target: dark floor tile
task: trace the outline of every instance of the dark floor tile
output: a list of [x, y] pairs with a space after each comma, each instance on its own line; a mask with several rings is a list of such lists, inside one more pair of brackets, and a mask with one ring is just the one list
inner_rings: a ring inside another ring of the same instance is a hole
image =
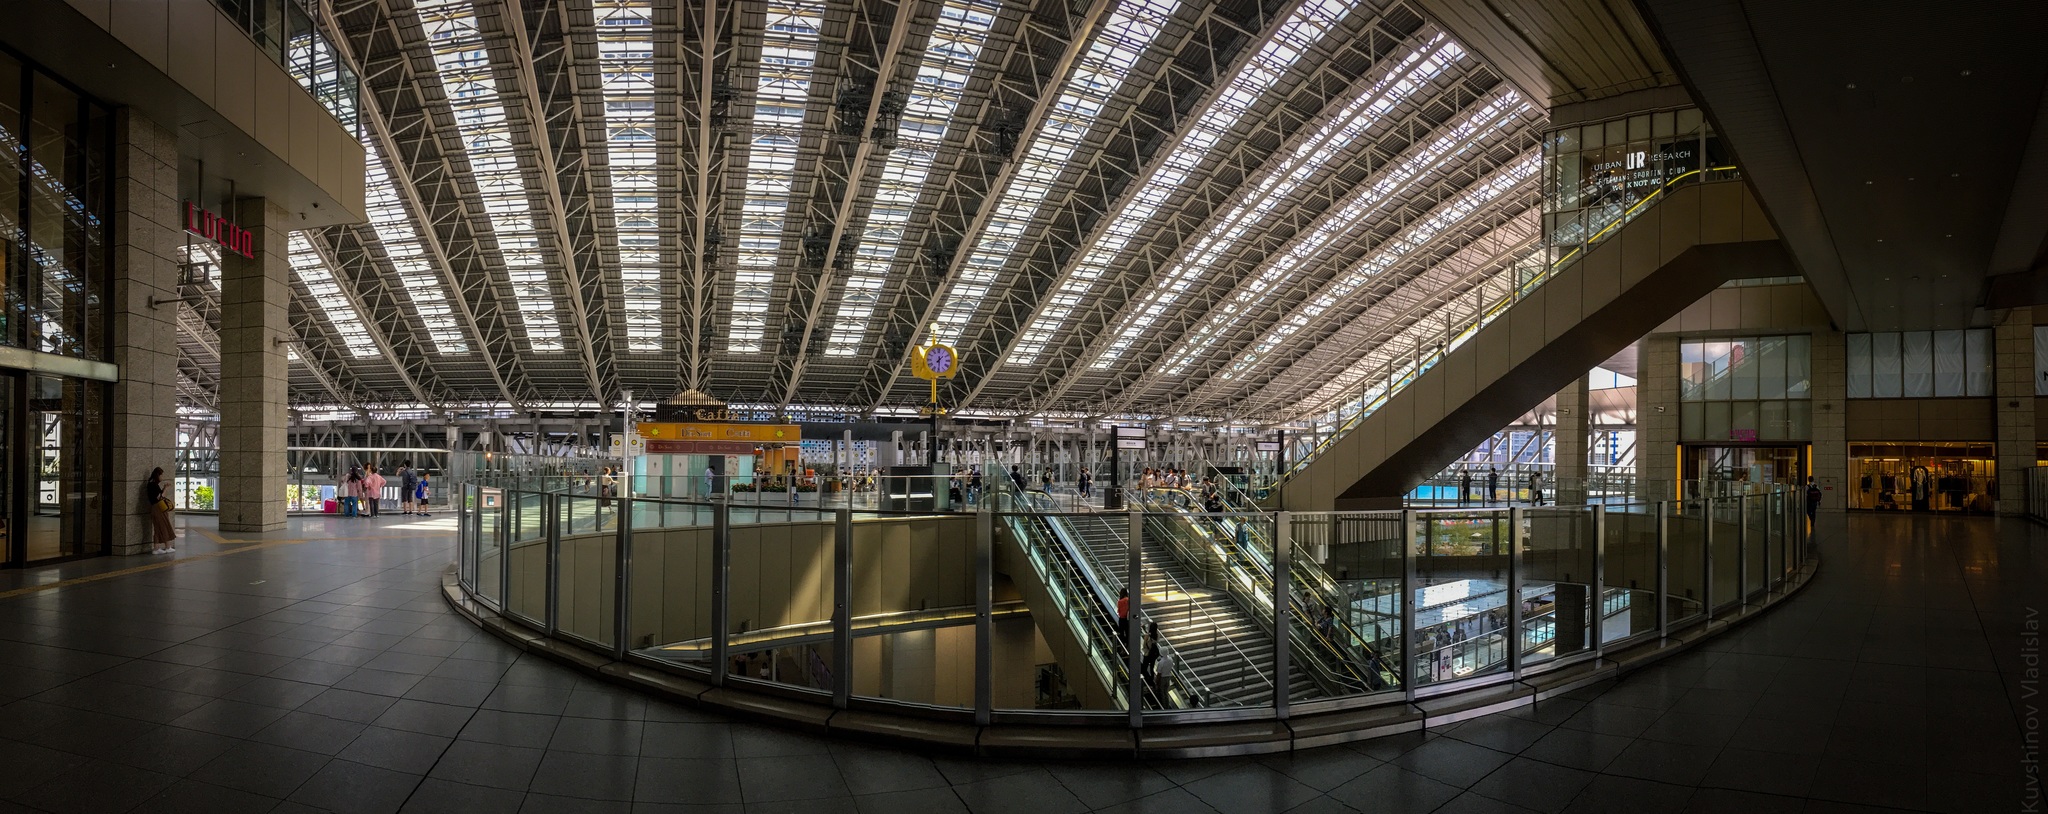
[[1319, 791], [1259, 763], [1249, 763], [1181, 786], [1206, 804], [1221, 811], [1271, 810], [1287, 810], [1319, 796]]
[[135, 739], [122, 748], [104, 756], [114, 762], [180, 777], [187, 775], [244, 741], [230, 737], [194, 730], [167, 726], [158, 728]]
[[1874, 805], [1913, 809], [1927, 808], [1927, 778], [1925, 770], [1915, 770], [1907, 767], [1845, 760], [1830, 757], [1822, 759], [1816, 768], [1809, 794], [1815, 799], [1863, 805]]
[[176, 781], [176, 777], [129, 766], [89, 759], [46, 781], [14, 799], [33, 808], [60, 814], [98, 814], [111, 811], [127, 811], [150, 799]]
[[1803, 797], [1808, 793], [1820, 759], [1816, 756], [1775, 753], [1731, 747], [1722, 750], [1702, 780], [1704, 786], [1777, 795]]
[[1604, 773], [1685, 786], [1697, 786], [1719, 752], [1719, 748], [1645, 740], [1637, 740], [1624, 749], [1605, 769]]
[[555, 730], [547, 745], [548, 750], [613, 755], [636, 755], [640, 753], [643, 722], [588, 718], [564, 717], [559, 719]]
[[66, 773], [88, 761], [86, 757], [38, 746], [0, 739], [0, 776], [0, 797], [13, 798]]
[[1520, 757], [1516, 757], [1469, 787], [1470, 791], [1535, 810], [1552, 814], [1560, 811], [1595, 777], [1593, 773]]
[[513, 814], [519, 810], [526, 796], [524, 792], [467, 785], [428, 777], [421, 782], [400, 810], [406, 814]]
[[289, 709], [297, 708], [327, 689], [324, 685], [292, 681], [263, 675], [223, 695], [226, 699]]
[[823, 798], [844, 798], [850, 794], [831, 755], [796, 755], [789, 756], [752, 758], [739, 761], [737, 766], [746, 802], [750, 804], [791, 800], [815, 800]]
[[429, 773], [429, 777], [472, 785], [509, 790], [525, 791], [529, 786], [544, 754], [543, 750], [457, 740], [450, 744]]
[[555, 716], [485, 710], [477, 710], [457, 736], [462, 740], [538, 749], [546, 749], [561, 719]]
[[387, 814], [398, 811], [421, 781], [420, 776], [387, 770], [343, 760], [335, 760], [330, 762], [294, 792], [289, 800], [341, 814]]
[[353, 691], [329, 688], [298, 707], [299, 711], [336, 719], [366, 723], [373, 722], [398, 700], [390, 697]]
[[1684, 810], [1695, 790], [1689, 787], [1666, 784], [1646, 780], [1608, 775], [1596, 775], [1580, 792], [1564, 810], [1565, 814], [1637, 814], [1641, 812], [1678, 812]]
[[566, 706], [569, 693], [557, 687], [535, 686], [500, 683], [481, 705], [482, 709], [554, 716], [560, 715]]
[[1024, 771], [955, 786], [953, 790], [972, 812], [979, 814], [1072, 814], [1087, 810], [1080, 800], [1064, 789], [1043, 768]]
[[378, 726], [447, 737], [453, 737], [459, 734], [477, 712], [473, 709], [406, 699], [396, 701], [371, 723]]
[[365, 724], [295, 711], [290, 712], [250, 737], [250, 740], [312, 752], [330, 755], [338, 754], [366, 728]]
[[254, 742], [243, 742], [231, 748], [187, 776], [191, 779], [238, 789], [276, 798], [285, 798], [330, 760], [325, 755]]
[[1807, 802], [1804, 798], [1783, 797], [1747, 792], [1710, 788], [1702, 788], [1694, 791], [1687, 803], [1683, 814], [1799, 814], [1805, 807]]
[[293, 660], [271, 671], [269, 676], [298, 682], [330, 686], [346, 678], [355, 671], [356, 667], [346, 664], [302, 658]]
[[1522, 752], [1523, 757], [1572, 768], [1597, 772], [1602, 770], [1633, 741], [1628, 738], [1588, 731], [1560, 728], [1552, 731]]
[[239, 738], [250, 737], [286, 714], [288, 710], [268, 706], [217, 699], [172, 721], [170, 725]]
[[1389, 761], [1393, 765], [1460, 788], [1465, 788], [1494, 771], [1510, 759], [1509, 755], [1449, 737], [1439, 737]]
[[648, 699], [629, 691], [606, 689], [593, 691], [580, 689], [572, 692], [562, 714], [571, 717], [612, 719], [617, 720], [641, 720], [644, 716]]
[[632, 756], [594, 755], [551, 751], [546, 753], [534, 775], [528, 791], [544, 794], [602, 800], [632, 800], [638, 760]]
[[161, 814], [263, 814], [275, 808], [280, 800], [245, 791], [187, 779], [178, 781], [132, 810], [132, 814], [156, 813]]
[[1534, 814], [1533, 810], [1467, 791], [1461, 794], [1439, 808], [1435, 809], [1431, 814]]
[[431, 676], [425, 676], [402, 695], [406, 698], [454, 706], [477, 707], [497, 688], [495, 684]]
[[1507, 716], [1493, 715], [1464, 722], [1445, 732], [1446, 736], [1508, 754], [1519, 753], [1552, 730], [1552, 726]]
[[1348, 749], [1338, 748], [1324, 748], [1274, 755], [1259, 759], [1263, 764], [1321, 792], [1326, 792], [1378, 767], [1383, 762]]
[[333, 684], [335, 688], [395, 697], [402, 697], [416, 685], [424, 676], [417, 674], [377, 670], [364, 667], [359, 669], [347, 677]]
[[422, 775], [427, 774], [453, 741], [449, 738], [380, 727], [368, 727], [336, 756], [343, 759], [391, 770]]
[[1361, 811], [1431, 811], [1463, 793], [1461, 787], [1446, 784], [1409, 770], [1390, 762], [1329, 792], [1329, 797]]
[[936, 788], [874, 793], [854, 797], [854, 801], [860, 814], [899, 814], [903, 812], [930, 812], [934, 814], [966, 814], [969, 810], [956, 793], [949, 788]]

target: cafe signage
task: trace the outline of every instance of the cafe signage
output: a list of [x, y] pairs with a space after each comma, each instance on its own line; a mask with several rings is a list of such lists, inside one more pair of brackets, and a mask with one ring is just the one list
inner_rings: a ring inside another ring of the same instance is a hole
[[800, 442], [800, 428], [793, 424], [774, 424], [650, 422], [635, 425], [638, 433], [650, 443], [650, 451], [655, 451], [654, 442], [725, 442], [751, 445], [768, 444], [794, 444]]
[[220, 216], [200, 207], [188, 200], [185, 204], [185, 227], [187, 231], [206, 239], [216, 242], [224, 249], [253, 260], [253, 233], [244, 229]]

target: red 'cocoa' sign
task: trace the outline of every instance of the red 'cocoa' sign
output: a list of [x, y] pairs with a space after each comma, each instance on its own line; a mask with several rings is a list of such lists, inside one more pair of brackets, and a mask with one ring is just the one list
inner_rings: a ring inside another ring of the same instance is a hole
[[187, 200], [185, 228], [192, 233], [216, 242], [226, 250], [253, 259], [253, 233]]

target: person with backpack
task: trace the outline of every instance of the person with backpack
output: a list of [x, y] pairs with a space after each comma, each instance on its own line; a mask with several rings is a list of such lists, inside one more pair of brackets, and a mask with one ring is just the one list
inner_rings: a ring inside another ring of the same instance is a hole
[[419, 475], [415, 497], [415, 502], [419, 510], [418, 515], [423, 517], [429, 516], [426, 510], [430, 494], [430, 486], [428, 473], [421, 471]]
[[401, 487], [399, 495], [401, 514], [409, 516], [416, 513], [416, 506], [414, 496], [417, 490], [418, 480], [418, 475], [409, 459], [401, 462], [399, 472]]

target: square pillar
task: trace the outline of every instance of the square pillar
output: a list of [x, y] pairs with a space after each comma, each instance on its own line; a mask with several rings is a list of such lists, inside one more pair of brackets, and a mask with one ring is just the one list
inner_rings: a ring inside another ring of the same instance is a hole
[[1678, 498], [1674, 483], [1678, 475], [1677, 449], [1680, 434], [1679, 337], [1673, 334], [1647, 336], [1638, 343], [1638, 393], [1636, 450], [1638, 497], [1651, 500]]
[[1557, 506], [1584, 504], [1588, 494], [1586, 480], [1589, 474], [1589, 452], [1591, 428], [1589, 378], [1581, 376], [1555, 396], [1555, 480], [1553, 484]]
[[2035, 410], [2033, 319], [2030, 307], [2009, 309], [1994, 328], [1994, 389], [1996, 422], [1997, 512], [2002, 515], [2024, 515], [2027, 510], [2026, 472], [2037, 461]]
[[280, 530], [285, 526], [286, 438], [288, 383], [287, 357], [280, 341], [290, 336], [289, 313], [288, 211], [265, 199], [245, 199], [237, 202], [235, 222], [255, 235], [253, 259], [223, 251], [221, 351], [219, 528], [224, 531], [261, 532]]
[[109, 310], [113, 333], [110, 360], [119, 367], [120, 380], [112, 386], [113, 406], [108, 421], [112, 454], [112, 554], [146, 554], [153, 545], [145, 483], [152, 468], [163, 467], [167, 485], [175, 477], [179, 294], [178, 251], [183, 242], [178, 194], [177, 134], [125, 107], [115, 115], [112, 267], [114, 278]]
[[1822, 330], [1812, 334], [1810, 368], [1811, 424], [1811, 470], [1822, 490], [1822, 510], [1841, 510], [1846, 508], [1849, 489], [1846, 448], [1846, 337], [1842, 332]]

